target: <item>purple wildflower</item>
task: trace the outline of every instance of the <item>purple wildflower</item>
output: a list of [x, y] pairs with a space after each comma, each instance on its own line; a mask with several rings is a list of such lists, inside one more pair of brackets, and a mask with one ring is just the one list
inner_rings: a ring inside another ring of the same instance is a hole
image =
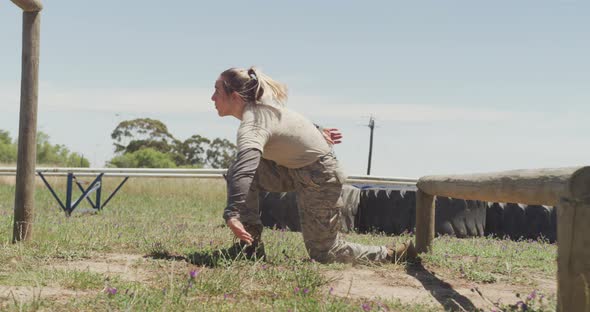
[[527, 297], [527, 301], [534, 300], [536, 297], [536, 290], [533, 290]]
[[527, 311], [528, 309], [528, 308], [527, 304], [522, 301], [518, 301], [515, 306], [523, 311]]
[[117, 289], [113, 287], [107, 287], [105, 290], [106, 293], [110, 296], [116, 295], [117, 293]]
[[361, 307], [362, 307], [363, 311], [370, 311], [371, 309], [371, 305], [368, 303], [363, 303]]
[[261, 267], [262, 270], [266, 270], [267, 268], [267, 267], [264, 263]]
[[332, 287], [330, 287], [329, 291], [329, 295], [332, 295], [333, 293], [334, 288]]
[[303, 294], [307, 295], [309, 293], [309, 289], [305, 288], [304, 290], [303, 288]]
[[296, 294], [299, 293], [300, 290], [299, 287], [295, 287], [294, 289], [294, 293]]
[[199, 271], [197, 270], [191, 270], [189, 274], [191, 279], [194, 279], [199, 273]]

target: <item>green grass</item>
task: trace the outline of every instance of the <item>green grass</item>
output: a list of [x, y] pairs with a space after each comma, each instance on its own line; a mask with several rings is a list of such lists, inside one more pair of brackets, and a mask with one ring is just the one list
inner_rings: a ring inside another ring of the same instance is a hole
[[[0, 286], [52, 287], [79, 292], [77, 296], [49, 298], [38, 295], [29, 300], [0, 300], [0, 310], [17, 311], [53, 310], [58, 311], [164, 310], [169, 311], [364, 311], [431, 311], [432, 307], [419, 304], [405, 305], [397, 301], [352, 299], [332, 296], [322, 271], [345, 269], [351, 266], [342, 264], [321, 265], [308, 260], [300, 233], [266, 229], [264, 235], [268, 258], [267, 262], [234, 261], [214, 256], [216, 251], [231, 246], [232, 238], [221, 217], [225, 199], [225, 184], [215, 180], [131, 179], [107, 207], [98, 214], [75, 213], [67, 219], [47, 189], [40, 184], [35, 195], [36, 204], [33, 240], [24, 244], [12, 244], [14, 188], [6, 179], [0, 186]], [[424, 267], [467, 281], [481, 283], [506, 283], [533, 287], [532, 277], [554, 279], [556, 272], [556, 246], [543, 242], [524, 241], [518, 242], [488, 238], [460, 239], [442, 237], [435, 240], [433, 253], [423, 256]], [[150, 257], [130, 264], [141, 273], [137, 280], [90, 270], [68, 269], [67, 264], [77, 261], [91, 261], [107, 254], [174, 255], [198, 259], [197, 264]], [[355, 242], [381, 245], [394, 241], [403, 241], [414, 238], [408, 235], [398, 236], [347, 234], [346, 239]], [[105, 179], [103, 194], [108, 195], [120, 179]], [[65, 189], [64, 178], [50, 179], [63, 198]], [[386, 269], [403, 270], [403, 265], [385, 264]], [[90, 208], [85, 202], [79, 209]]]

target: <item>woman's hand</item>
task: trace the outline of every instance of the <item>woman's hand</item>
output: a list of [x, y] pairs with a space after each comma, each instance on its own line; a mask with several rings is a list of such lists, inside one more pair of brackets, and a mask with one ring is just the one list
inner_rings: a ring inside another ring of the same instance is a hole
[[332, 145], [341, 143], [342, 135], [338, 128], [325, 128], [323, 130], [322, 128], [322, 133], [325, 139], [328, 143]]
[[248, 244], [252, 244], [253, 240], [251, 234], [246, 231], [243, 225], [238, 219], [232, 218], [227, 221], [227, 225], [232, 231], [235, 236], [242, 241], [246, 242]]

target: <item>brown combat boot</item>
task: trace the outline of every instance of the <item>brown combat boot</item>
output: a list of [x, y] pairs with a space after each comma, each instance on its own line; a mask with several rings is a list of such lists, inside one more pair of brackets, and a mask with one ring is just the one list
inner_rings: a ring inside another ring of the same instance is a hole
[[401, 262], [408, 261], [412, 262], [417, 260], [418, 255], [414, 245], [413, 241], [410, 240], [404, 243], [391, 243], [386, 246], [388, 255], [386, 259], [392, 262], [397, 263]]
[[256, 260], [265, 259], [265, 252], [264, 245], [261, 238], [263, 227], [263, 225], [259, 224], [249, 224], [243, 223], [244, 227], [247, 232], [252, 235], [253, 241], [251, 245], [248, 245], [244, 240], [237, 243], [232, 247], [237, 250], [237, 255], [241, 254], [247, 259], [252, 260]]

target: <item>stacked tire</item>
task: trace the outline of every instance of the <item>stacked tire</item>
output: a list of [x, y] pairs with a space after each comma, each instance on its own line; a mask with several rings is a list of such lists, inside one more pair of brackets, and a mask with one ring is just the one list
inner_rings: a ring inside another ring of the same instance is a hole
[[510, 238], [515, 240], [522, 239], [544, 239], [550, 242], [555, 242], [557, 238], [557, 226], [556, 207], [536, 205], [527, 205], [511, 203], [490, 203], [488, 204], [485, 234], [495, 236], [501, 238]]
[[[435, 230], [438, 235], [449, 235], [458, 237], [495, 236], [500, 238], [523, 239], [544, 239], [552, 242], [556, 242], [556, 208], [548, 206], [494, 203], [441, 197], [437, 197], [435, 204]], [[415, 189], [405, 187], [395, 188], [387, 188], [366, 186], [358, 187], [345, 185], [341, 197], [344, 204], [341, 213], [342, 232], [379, 233], [395, 235], [414, 231], [415, 225], [416, 194]], [[275, 193], [261, 192], [260, 197], [260, 206], [262, 222], [265, 226], [294, 231], [301, 231], [299, 215], [295, 193]]]

